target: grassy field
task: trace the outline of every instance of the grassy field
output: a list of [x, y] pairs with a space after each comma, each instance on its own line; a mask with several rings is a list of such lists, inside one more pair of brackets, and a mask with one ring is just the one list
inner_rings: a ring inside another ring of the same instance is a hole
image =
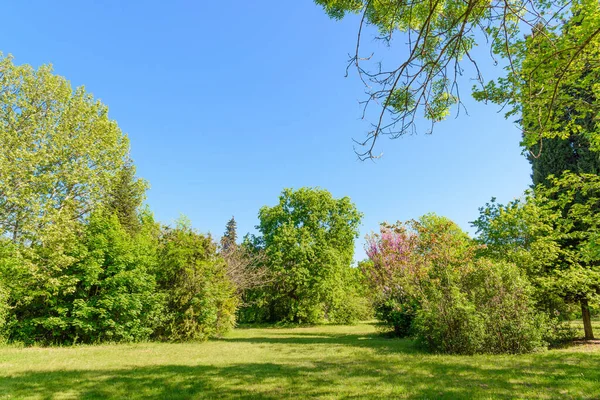
[[225, 338], [204, 343], [172, 344], [153, 343], [129, 345], [82, 346], [63, 348], [28, 348], [0, 347], [0, 399], [102, 399], [106, 398], [129, 399], [260, 398], [267, 399], [316, 398], [345, 398], [386, 399], [390, 398], [449, 399], [495, 398], [554, 399], [600, 399], [600, 346], [585, 345], [521, 356], [443, 356], [426, 354], [416, 349], [411, 341], [383, 338], [370, 323], [355, 326], [329, 326], [289, 329], [237, 329]]

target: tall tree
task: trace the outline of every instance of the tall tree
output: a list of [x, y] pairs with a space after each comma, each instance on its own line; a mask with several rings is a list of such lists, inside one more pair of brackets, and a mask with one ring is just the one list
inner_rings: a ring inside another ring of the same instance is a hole
[[129, 160], [118, 172], [117, 177], [109, 194], [107, 205], [108, 211], [116, 214], [122, 227], [131, 234], [138, 232], [141, 225], [138, 215], [138, 211], [144, 200], [146, 191], [148, 187], [147, 182], [136, 177], [136, 172], [134, 164]]
[[9, 236], [14, 242], [27, 243], [38, 240], [40, 232], [65, 226], [84, 216], [105, 200], [116, 176], [123, 166], [128, 150], [128, 138], [123, 135], [116, 122], [108, 118], [108, 108], [81, 87], [74, 90], [66, 79], [53, 74], [51, 66], [43, 66], [36, 70], [28, 65], [15, 66], [11, 57], [3, 57], [0, 53], [0, 235]]
[[220, 335], [233, 327], [235, 320], [235, 311], [238, 304], [234, 286], [227, 276], [225, 260], [217, 253], [217, 245], [210, 236], [202, 235], [192, 229], [188, 219], [181, 218], [175, 228], [164, 227], [160, 236], [158, 265], [156, 277], [159, 288], [166, 297], [165, 323], [157, 330], [156, 335], [164, 339], [175, 340], [197, 339], [204, 340], [210, 337]]
[[[382, 134], [396, 137], [413, 132], [421, 116], [432, 125], [448, 116], [452, 106], [462, 107], [460, 84], [462, 75], [467, 74], [477, 82], [472, 92], [477, 100], [496, 102], [504, 106], [508, 116], [521, 114], [525, 106], [538, 116], [538, 122], [525, 132], [524, 145], [529, 148], [541, 138], [563, 137], [577, 132], [561, 129], [556, 109], [570, 109], [578, 113], [597, 113], [600, 106], [592, 103], [584, 103], [574, 97], [562, 98], [556, 94], [564, 84], [574, 88], [592, 87], [597, 82], [600, 59], [600, 6], [597, 0], [505, 0], [491, 1], [469, 0], [427, 1], [315, 0], [332, 18], [340, 19], [349, 14], [360, 14], [356, 44], [348, 64], [348, 68], [355, 68], [369, 95], [363, 103], [366, 110], [372, 103], [378, 107], [371, 130], [362, 142], [363, 148], [357, 151], [362, 158], [377, 156], [374, 152], [375, 143]], [[370, 49], [362, 49], [369, 27], [375, 28], [377, 37], [393, 49], [397, 47], [404, 53], [399, 62], [392, 64], [378, 62]], [[539, 57], [532, 63], [526, 62], [527, 49], [524, 31], [538, 24], [545, 25], [546, 33], [540, 37]], [[478, 46], [488, 48], [493, 62], [497, 65], [500, 58], [505, 74], [496, 80], [488, 80], [483, 75], [482, 56], [473, 50]], [[590, 138], [592, 148], [600, 148], [600, 128], [597, 124]], [[524, 82], [542, 82], [544, 90], [532, 90]], [[568, 31], [563, 29], [566, 23], [574, 19], [579, 25]], [[591, 65], [594, 72], [583, 79], [581, 72]]]
[[350, 268], [354, 251], [354, 241], [358, 234], [358, 228], [362, 215], [348, 197], [336, 199], [326, 190], [309, 188], [302, 188], [298, 190], [285, 189], [279, 199], [279, 203], [272, 207], [266, 206], [260, 209], [258, 230], [263, 235], [259, 238], [268, 259], [267, 264], [274, 277], [272, 297], [270, 303], [270, 319], [294, 322], [317, 322], [323, 319], [328, 308], [336, 305], [338, 298], [344, 294], [343, 279], [346, 269]]
[[590, 308], [600, 303], [600, 252], [597, 251], [600, 222], [597, 211], [600, 207], [600, 176], [592, 174], [575, 174], [566, 172], [559, 178], [553, 177], [549, 178], [549, 186], [538, 185], [535, 190], [535, 195], [529, 194], [524, 201], [516, 201], [504, 206], [492, 203], [479, 210], [481, 214], [478, 220], [473, 223], [478, 231], [480, 242], [486, 245], [483, 251], [486, 256], [502, 259], [512, 262], [526, 270], [531, 280], [538, 289], [537, 299], [542, 307], [550, 306], [549, 311], [558, 311], [556, 300], [579, 305], [581, 309], [586, 339], [594, 339], [590, 316]]
[[233, 216], [227, 223], [225, 232], [221, 240], [221, 246], [224, 252], [227, 252], [231, 250], [236, 246], [237, 236], [237, 224]]
[[[557, 124], [557, 129], [572, 134], [548, 138], [541, 137], [527, 152], [527, 157], [532, 167], [532, 178], [534, 186], [541, 184], [550, 185], [548, 177], [552, 175], [559, 177], [566, 171], [580, 173], [600, 174], [600, 152], [591, 150], [590, 136], [597, 130], [597, 120], [594, 109], [598, 98], [593, 84], [598, 81], [588, 81], [589, 76], [600, 77], [594, 68], [600, 68], [600, 64], [595, 67], [590, 64], [579, 71], [580, 75], [575, 81], [576, 85], [568, 85], [564, 84], [557, 88], [557, 103], [553, 111]], [[526, 41], [527, 52], [524, 65], [537, 65], [540, 61], [540, 57], [546, 54], [544, 48], [547, 44], [545, 38], [549, 33], [544, 25], [539, 24], [534, 27], [531, 34]], [[524, 104], [522, 108], [522, 118], [520, 122], [524, 132], [535, 130], [535, 126], [540, 124], [539, 115], [535, 108]], [[573, 18], [563, 26], [563, 36], [573, 39], [570, 32], [580, 27], [583, 21], [578, 18]], [[545, 91], [545, 82], [533, 80], [524, 83], [532, 94]], [[577, 103], [590, 105], [590, 107], [574, 107]], [[579, 85], [580, 81], [591, 83], [584, 85]]]

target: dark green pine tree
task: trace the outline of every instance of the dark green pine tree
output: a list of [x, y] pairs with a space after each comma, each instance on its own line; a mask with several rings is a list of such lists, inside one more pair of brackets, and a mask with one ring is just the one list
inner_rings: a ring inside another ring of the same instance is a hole
[[226, 252], [235, 248], [237, 239], [237, 224], [233, 216], [227, 223], [225, 232], [221, 240], [221, 244], [222, 250]]
[[141, 224], [138, 215], [138, 211], [145, 198], [145, 193], [148, 187], [146, 181], [135, 176], [136, 170], [133, 164], [129, 162], [120, 170], [109, 196], [107, 207], [108, 212], [116, 214], [122, 227], [130, 234], [134, 234], [139, 231]]

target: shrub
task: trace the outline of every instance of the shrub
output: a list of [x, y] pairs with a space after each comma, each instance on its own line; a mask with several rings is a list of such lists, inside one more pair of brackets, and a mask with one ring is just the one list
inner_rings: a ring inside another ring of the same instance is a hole
[[412, 335], [423, 345], [433, 352], [465, 354], [484, 353], [522, 353], [532, 351], [544, 345], [543, 337], [547, 329], [546, 321], [534, 311], [531, 285], [514, 264], [476, 257], [477, 245], [450, 220], [427, 214], [418, 221], [411, 221], [406, 224], [384, 225], [380, 234], [371, 236], [368, 253], [373, 263], [362, 266], [370, 275], [372, 286], [376, 292], [376, 315], [381, 323], [391, 327], [398, 336]]
[[199, 234], [184, 223], [179, 223], [175, 229], [165, 228], [161, 236], [158, 267], [156, 271], [159, 288], [164, 295], [166, 311], [166, 318], [162, 325], [156, 332], [156, 336], [162, 339], [175, 341], [188, 340], [202, 340], [223, 334], [234, 326], [237, 299], [234, 286], [227, 276], [225, 260], [217, 254], [217, 247], [210, 237]]
[[390, 296], [391, 297], [383, 297], [375, 301], [374, 308], [374, 314], [382, 327], [392, 328], [394, 335], [398, 337], [409, 337], [412, 332], [411, 328], [418, 309], [418, 304], [415, 300], [403, 299], [399, 296], [395, 298]]
[[0, 280], [0, 344], [6, 341], [8, 337], [8, 326], [9, 312], [10, 310], [8, 302], [8, 291], [3, 286]]

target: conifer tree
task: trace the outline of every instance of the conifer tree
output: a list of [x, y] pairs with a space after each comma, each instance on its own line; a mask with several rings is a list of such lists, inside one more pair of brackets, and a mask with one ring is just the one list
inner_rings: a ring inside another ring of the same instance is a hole
[[225, 232], [221, 240], [221, 245], [224, 252], [227, 252], [232, 249], [236, 246], [237, 236], [237, 224], [233, 216], [227, 223]]
[[135, 176], [136, 170], [131, 160], [118, 171], [116, 179], [112, 189], [110, 193], [107, 207], [110, 212], [116, 214], [122, 227], [130, 234], [138, 232], [140, 227], [140, 221], [138, 217], [138, 210], [144, 200], [145, 194], [148, 187], [145, 181]]

